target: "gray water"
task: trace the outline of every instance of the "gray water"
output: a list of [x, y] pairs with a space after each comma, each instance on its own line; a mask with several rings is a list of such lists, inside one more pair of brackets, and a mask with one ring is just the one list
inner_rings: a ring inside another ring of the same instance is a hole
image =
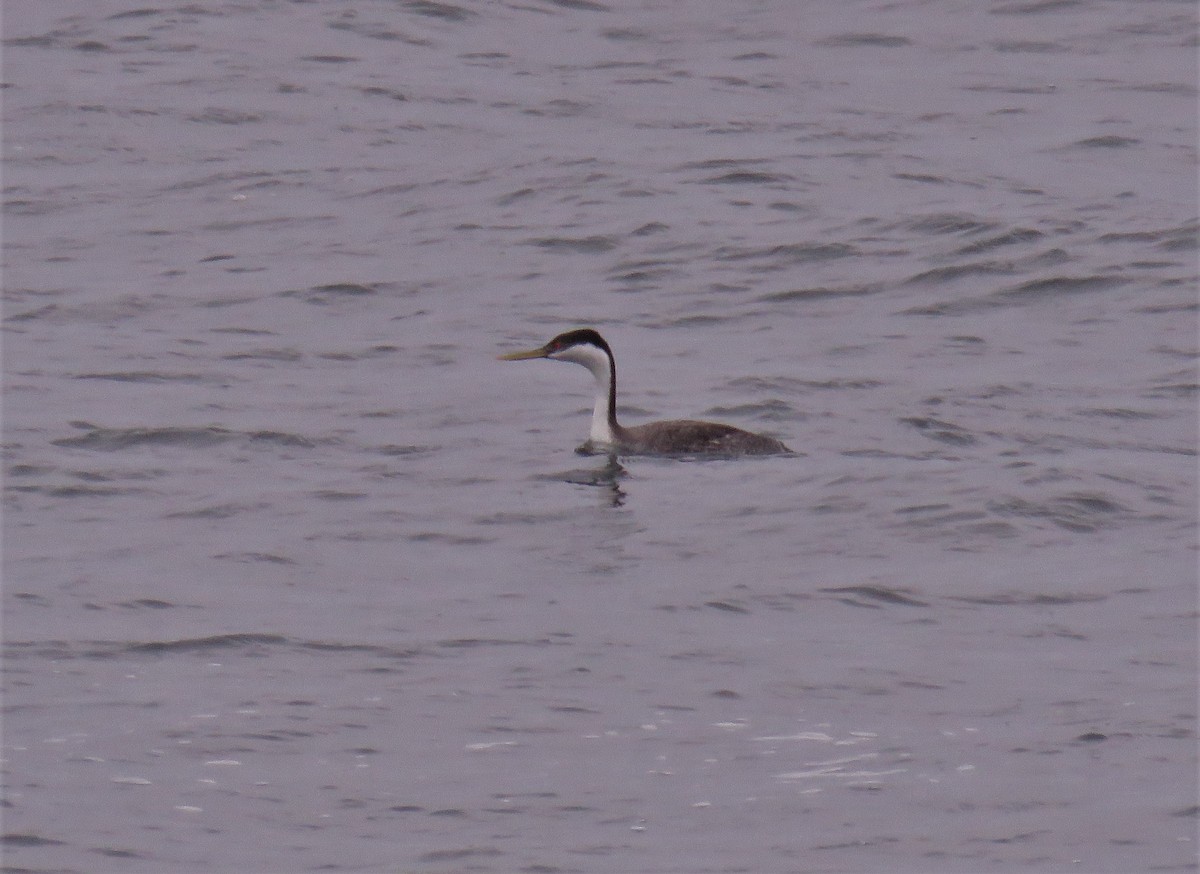
[[[4, 869], [13, 872], [766, 872], [1189, 871], [1196, 867], [1196, 7], [1176, 0], [682, 3], [654, 0], [202, 2], [9, 0], [4, 7]], [[580, 367], [494, 359], [580, 324], [600, 328], [617, 351], [623, 421], [705, 417], [780, 436], [798, 457], [700, 462], [583, 458], [592, 381]]]

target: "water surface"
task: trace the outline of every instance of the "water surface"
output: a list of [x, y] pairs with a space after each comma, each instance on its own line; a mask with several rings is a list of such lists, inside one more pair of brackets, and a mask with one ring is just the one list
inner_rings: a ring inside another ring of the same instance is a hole
[[[1196, 858], [1196, 9], [1180, 1], [845, 3], [417, 2], [140, 4], [99, 0], [85, 4], [8, 3], [4, 20], [4, 863], [10, 871], [846, 872], [1195, 870]], [[700, 416], [779, 436], [802, 456], [735, 461], [582, 458], [592, 384], [581, 368], [494, 358], [580, 324], [604, 331], [620, 362], [623, 421]]]

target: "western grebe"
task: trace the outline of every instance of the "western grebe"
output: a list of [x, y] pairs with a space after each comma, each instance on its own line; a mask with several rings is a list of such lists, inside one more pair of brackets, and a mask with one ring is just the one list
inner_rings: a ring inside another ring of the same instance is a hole
[[583, 452], [616, 452], [624, 454], [680, 455], [759, 455], [792, 453], [783, 443], [771, 437], [752, 433], [724, 424], [691, 420], [671, 420], [630, 427], [622, 427], [616, 420], [616, 362], [608, 343], [594, 329], [584, 328], [560, 334], [540, 348], [501, 355], [500, 360], [549, 359], [576, 363], [585, 367], [593, 374], [596, 384], [596, 397], [588, 441], [579, 448]]

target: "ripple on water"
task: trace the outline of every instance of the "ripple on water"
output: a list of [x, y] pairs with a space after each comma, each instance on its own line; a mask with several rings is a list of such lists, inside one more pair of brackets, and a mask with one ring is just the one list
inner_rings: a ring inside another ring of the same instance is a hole
[[218, 426], [198, 427], [185, 427], [179, 426], [110, 428], [84, 423], [74, 423], [75, 427], [85, 429], [87, 433], [77, 436], [51, 440], [50, 444], [61, 447], [113, 452], [149, 446], [175, 447], [186, 449], [201, 449], [233, 441], [241, 442], [249, 446], [260, 445], [296, 448], [313, 448], [319, 442], [296, 434], [274, 431], [237, 431]]

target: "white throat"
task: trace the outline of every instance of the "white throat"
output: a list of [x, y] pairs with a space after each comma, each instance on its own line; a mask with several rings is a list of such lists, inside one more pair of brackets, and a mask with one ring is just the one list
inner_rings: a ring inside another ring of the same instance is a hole
[[585, 367], [593, 374], [595, 382], [595, 397], [589, 437], [590, 442], [611, 445], [615, 444], [615, 436], [610, 425], [608, 413], [610, 393], [610, 385], [613, 377], [610, 359], [604, 351], [592, 345], [578, 345], [548, 356], [555, 360], [574, 362]]

